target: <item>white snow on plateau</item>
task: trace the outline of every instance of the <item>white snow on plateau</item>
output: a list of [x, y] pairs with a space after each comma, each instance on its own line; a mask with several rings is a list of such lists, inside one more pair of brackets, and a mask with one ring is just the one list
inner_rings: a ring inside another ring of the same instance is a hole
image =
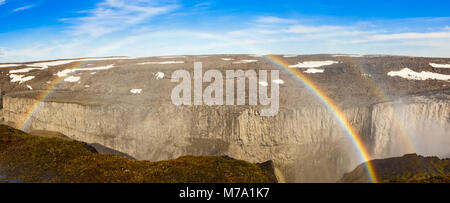
[[362, 55], [358, 55], [346, 54], [342, 54], [340, 55], [333, 55], [333, 57], [356, 57], [354, 58], [362, 57]]
[[27, 87], [29, 90], [33, 90], [33, 88], [29, 85], [27, 85]]
[[43, 70], [40, 68], [22, 68], [24, 69], [11, 70], [8, 72], [12, 74], [19, 73], [26, 73], [32, 70], [38, 69], [39, 70]]
[[110, 60], [129, 59], [128, 57], [113, 57], [109, 58], [87, 58], [83, 59], [65, 60], [61, 60], [48, 62], [44, 62], [29, 64], [26, 65], [31, 68], [26, 68], [8, 71], [11, 73], [24, 73], [28, 72], [32, 70], [42, 70], [46, 69], [50, 66], [57, 66], [71, 63], [75, 62], [84, 61], [91, 61]]
[[110, 69], [114, 67], [114, 64], [112, 64], [110, 65], [97, 67], [85, 68], [84, 68], [66, 69], [62, 71], [59, 71], [56, 75], [59, 77], [64, 77], [68, 75], [69, 73], [73, 73], [79, 71], [91, 71], [106, 70]]
[[230, 58], [221, 58], [221, 60], [226, 61], [231, 61], [235, 59]]
[[165, 75], [165, 74], [161, 72], [157, 72], [155, 75], [156, 79], [163, 79]]
[[388, 73], [388, 76], [395, 77], [397, 76], [400, 77], [411, 80], [426, 80], [430, 79], [441, 80], [450, 80], [450, 75], [447, 75], [441, 74], [425, 71], [420, 72], [416, 72], [408, 68], [405, 68], [399, 71], [392, 71]]
[[164, 59], [168, 59], [181, 58], [186, 58], [186, 56], [163, 56], [158, 58]]
[[280, 79], [276, 80], [271, 81], [276, 84], [284, 84], [284, 81]]
[[241, 60], [238, 62], [233, 62], [234, 64], [238, 64], [253, 63], [259, 61], [257, 60]]
[[1, 68], [9, 67], [13, 67], [22, 66], [22, 64], [1, 64], [0, 67]]
[[129, 91], [133, 94], [141, 94], [142, 93], [142, 89], [132, 89]]
[[322, 73], [325, 71], [322, 69], [317, 69], [311, 68], [313, 69], [308, 69], [305, 71], [303, 72], [313, 74], [318, 73]]
[[11, 82], [19, 82], [19, 84], [20, 84], [27, 81], [31, 80], [35, 78], [35, 76], [30, 76], [24, 77], [24, 75], [20, 75], [12, 74], [10, 75], [9, 75], [11, 79]]
[[304, 62], [299, 62], [299, 63], [295, 65], [291, 65], [288, 67], [293, 68], [316, 68], [320, 67], [335, 64], [340, 62], [334, 61], [306, 61]]
[[64, 79], [65, 82], [73, 82], [71, 83], [75, 82], [78, 82], [80, 79], [80, 77], [72, 76], [70, 76]]
[[299, 56], [297, 55], [285, 55], [282, 57], [287, 58], [291, 58]]
[[435, 68], [450, 68], [450, 64], [442, 64], [430, 63], [429, 65]]
[[138, 65], [153, 65], [157, 64], [161, 65], [172, 64], [182, 64], [186, 62], [182, 61], [165, 61], [163, 62], [150, 62], [138, 63]]

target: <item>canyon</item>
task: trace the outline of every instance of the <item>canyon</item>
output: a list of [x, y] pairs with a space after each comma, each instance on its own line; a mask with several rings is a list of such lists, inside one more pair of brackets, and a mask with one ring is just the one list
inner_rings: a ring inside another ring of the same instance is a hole
[[[428, 71], [446, 76], [450, 74], [450, 69], [432, 67], [429, 63], [448, 64], [450, 59], [401, 57], [397, 56], [365, 56], [361, 57], [322, 55], [308, 55], [291, 57], [275, 56], [293, 65], [310, 61], [337, 61], [320, 67], [324, 71], [319, 73], [308, 73], [306, 69], [297, 68], [326, 94], [342, 112], [337, 112], [330, 108], [302, 81], [266, 57], [243, 55], [213, 55], [209, 56], [173, 56], [184, 63], [167, 63], [162, 57], [109, 59], [90, 61], [86, 59], [40, 69], [26, 70], [22, 78], [34, 76], [31, 80], [20, 82], [10, 82], [10, 74], [24, 67], [8, 67], [0, 69], [2, 99], [1, 122], [25, 131], [42, 130], [62, 133], [69, 138], [88, 143], [97, 143], [129, 155], [139, 160], [155, 161], [172, 159], [186, 155], [200, 155], [227, 156], [255, 163], [273, 160], [279, 182], [336, 182], [361, 163], [360, 151], [335, 114], [342, 113], [361, 140], [370, 157], [378, 159], [399, 156], [410, 153], [445, 158], [450, 157], [450, 99], [449, 80], [428, 79], [424, 80], [389, 76], [388, 72], [401, 70], [407, 67], [415, 72]], [[280, 109], [276, 116], [266, 117], [259, 115], [264, 106], [237, 105], [233, 106], [177, 106], [172, 103], [170, 97], [172, 89], [177, 85], [168, 78], [175, 70], [183, 69], [193, 73], [193, 62], [203, 62], [204, 69], [216, 69], [223, 72], [228, 69], [251, 70], [280, 70]], [[64, 81], [57, 73], [75, 68], [69, 77], [79, 77], [76, 82]], [[104, 67], [114, 64], [113, 68], [98, 69], [94, 67]], [[133, 93], [129, 91], [138, 88], [142, 91]], [[232, 61], [252, 61], [247, 63], [236, 63]]]

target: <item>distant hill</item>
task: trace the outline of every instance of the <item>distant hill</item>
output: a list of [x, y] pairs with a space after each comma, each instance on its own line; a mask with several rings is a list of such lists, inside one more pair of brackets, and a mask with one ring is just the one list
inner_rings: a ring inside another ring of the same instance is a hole
[[201, 156], [203, 157], [186, 156], [173, 160], [155, 162], [145, 161], [137, 161], [111, 154], [99, 154], [94, 147], [82, 142], [52, 137], [34, 136], [0, 124], [0, 182], [48, 182], [112, 183], [122, 182], [129, 183], [203, 183], [268, 183], [277, 181], [274, 174], [272, 161], [260, 164], [254, 164], [226, 157]]
[[[437, 157], [425, 157], [414, 154], [409, 154], [402, 157], [390, 158], [369, 161], [375, 172], [378, 182], [391, 183], [450, 183], [450, 159], [440, 159]], [[369, 182], [369, 177], [366, 170], [365, 164], [361, 164], [351, 172], [344, 175], [340, 182], [354, 183], [361, 182]]]

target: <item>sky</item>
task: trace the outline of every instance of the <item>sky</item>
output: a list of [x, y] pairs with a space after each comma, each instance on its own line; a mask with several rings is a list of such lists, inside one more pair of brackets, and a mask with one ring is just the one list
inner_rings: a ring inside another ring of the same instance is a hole
[[450, 57], [450, 1], [446, 0], [371, 0], [317, 0], [313, 1], [283, 0], [115, 0], [0, 0], [0, 62], [18, 62], [67, 58], [117, 56], [143, 57], [148, 56], [204, 54], [317, 54], [321, 53], [340, 54], [380, 54], [435, 57]]

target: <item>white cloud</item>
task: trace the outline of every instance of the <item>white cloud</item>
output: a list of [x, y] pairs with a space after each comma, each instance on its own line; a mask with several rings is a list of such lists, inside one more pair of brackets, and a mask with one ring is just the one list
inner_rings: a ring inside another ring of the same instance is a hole
[[377, 41], [392, 40], [411, 39], [427, 39], [446, 38], [450, 38], [450, 32], [430, 32], [426, 33], [399, 33], [393, 34], [377, 35], [369, 36], [367, 40], [368, 41]]
[[0, 0], [0, 5], [2, 5], [6, 3], [6, 0]]
[[292, 24], [297, 22], [296, 20], [284, 18], [281, 18], [273, 16], [262, 16], [264, 17], [259, 17], [257, 20], [257, 22], [264, 23], [284, 24]]
[[16, 12], [26, 10], [34, 7], [36, 5], [33, 4], [31, 5], [29, 5], [17, 8], [13, 10], [12, 11], [12, 12]]
[[[400, 32], [401, 28], [374, 24], [373, 26], [359, 25], [362, 23], [332, 24], [314, 23], [302, 24], [282, 18], [268, 16], [258, 18], [262, 22], [268, 22], [261, 24], [252, 20], [236, 23], [236, 27], [219, 26], [220, 29], [193, 26], [180, 29], [169, 26], [159, 25], [164, 29], [156, 29], [146, 22], [154, 16], [172, 11], [177, 6], [173, 5], [163, 5], [141, 0], [135, 0], [125, 4], [123, 0], [109, 0], [99, 4], [92, 10], [86, 11], [81, 18], [65, 19], [70, 24], [65, 30], [69, 30], [79, 36], [70, 35], [66, 38], [50, 41], [34, 42], [24, 47], [13, 47], [0, 50], [0, 59], [4, 62], [68, 58], [96, 57], [107, 56], [130, 56], [137, 57], [171, 55], [202, 54], [239, 54], [243, 53], [266, 54], [303, 54], [324, 53], [381, 54], [435, 56], [441, 56], [448, 57], [450, 52], [450, 31], [444, 30], [445, 24], [426, 31], [416, 32]], [[112, 32], [117, 32], [112, 35], [104, 35]]]
[[204, 3], [199, 3], [193, 6], [196, 7], [209, 7], [213, 4], [210, 2], [202, 2]]
[[344, 31], [348, 32], [349, 30], [349, 28], [340, 26], [311, 26], [299, 25], [295, 25], [283, 30], [284, 32], [289, 33], [312, 33], [327, 32], [331, 32]]
[[170, 12], [177, 8], [177, 5], [159, 5], [154, 1], [148, 1], [136, 0], [132, 1], [118, 0], [107, 0], [96, 5], [96, 8], [92, 10], [86, 11], [87, 15], [88, 16], [68, 19], [63, 19], [63, 21], [74, 24], [70, 29], [70, 33], [77, 35], [87, 34], [94, 37], [100, 36], [124, 29], [137, 24], [142, 23], [152, 17]]

